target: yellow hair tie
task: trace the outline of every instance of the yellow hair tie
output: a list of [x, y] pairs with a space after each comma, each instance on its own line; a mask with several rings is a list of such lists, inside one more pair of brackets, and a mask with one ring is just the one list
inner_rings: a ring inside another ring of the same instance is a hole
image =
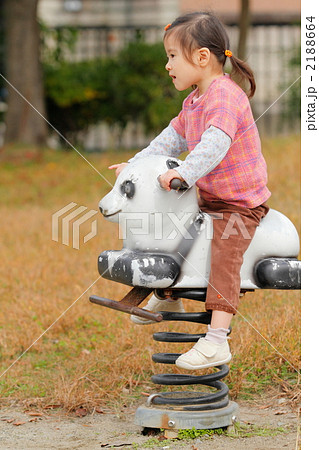
[[229, 50], [225, 50], [225, 52], [224, 52], [226, 56], [231, 57], [232, 57], [232, 52]]
[[166, 31], [171, 27], [171, 23], [170, 23], [166, 25], [164, 29]]

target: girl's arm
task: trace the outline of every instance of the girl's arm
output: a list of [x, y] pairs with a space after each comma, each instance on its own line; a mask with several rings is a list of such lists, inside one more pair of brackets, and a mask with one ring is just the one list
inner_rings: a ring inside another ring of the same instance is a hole
[[180, 154], [187, 150], [187, 144], [186, 140], [180, 135], [176, 132], [172, 125], [168, 125], [154, 140], [152, 140], [149, 146], [139, 152], [132, 158], [127, 162], [132, 162], [142, 157], [155, 154], [160, 155], [175, 157], [177, 158]]
[[201, 140], [180, 165], [180, 166], [175, 169], [188, 184], [190, 186], [194, 185], [197, 180], [211, 172], [222, 160], [226, 155], [231, 144], [231, 138], [225, 132], [218, 128], [211, 125], [202, 135]]
[[123, 169], [127, 164], [136, 160], [142, 157], [154, 154], [174, 157], [178, 157], [182, 153], [187, 150], [187, 144], [186, 140], [180, 135], [176, 132], [172, 125], [168, 125], [149, 145], [149, 146], [139, 152], [132, 158], [128, 160], [128, 163], [122, 163], [116, 164], [109, 166], [109, 169], [116, 169], [116, 176], [118, 176]]

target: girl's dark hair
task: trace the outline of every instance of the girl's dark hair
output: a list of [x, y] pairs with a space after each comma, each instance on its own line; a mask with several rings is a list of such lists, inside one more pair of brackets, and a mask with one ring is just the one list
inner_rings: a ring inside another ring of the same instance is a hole
[[[194, 50], [199, 48], [206, 47], [214, 54], [219, 62], [224, 66], [226, 59], [225, 50], [229, 50], [229, 39], [224, 27], [216, 16], [211, 12], [192, 12], [179, 17], [167, 28], [164, 37], [164, 41], [172, 32], [177, 39], [186, 58], [192, 62], [191, 56]], [[238, 83], [247, 82], [250, 84], [250, 89], [247, 94], [249, 98], [253, 97], [256, 87], [254, 76], [252, 71], [248, 64], [233, 55], [230, 58], [232, 69], [230, 75], [231, 78], [235, 78]]]

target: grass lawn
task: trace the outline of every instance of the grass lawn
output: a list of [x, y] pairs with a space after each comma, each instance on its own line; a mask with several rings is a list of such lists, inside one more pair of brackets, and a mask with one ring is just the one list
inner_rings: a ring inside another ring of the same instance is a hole
[[[35, 404], [58, 405], [69, 410], [82, 406], [89, 408], [98, 405], [106, 405], [113, 409], [141, 398], [141, 392], [152, 393], [162, 389], [149, 382], [152, 374], [164, 372], [180, 372], [174, 367], [157, 365], [150, 360], [154, 352], [180, 352], [189, 348], [190, 344], [168, 344], [152, 341], [153, 332], [162, 330], [203, 332], [203, 326], [176, 322], [140, 327], [133, 324], [128, 315], [91, 304], [88, 299], [91, 293], [119, 300], [128, 291], [128, 287], [101, 279], [89, 288], [98, 279], [97, 258], [101, 250], [121, 248], [117, 226], [104, 220], [100, 214], [96, 215], [98, 228], [98, 235], [77, 250], [51, 240], [52, 214], [71, 202], [97, 210], [99, 201], [110, 189], [110, 185], [83, 159], [73, 151], [64, 152], [44, 150], [39, 153], [31, 149], [13, 148], [6, 150], [6, 159], [1, 162], [0, 207], [2, 220], [0, 245], [2, 262], [0, 269], [0, 395], [3, 402], [26, 400]], [[295, 402], [299, 397], [300, 378], [294, 368], [300, 370], [300, 291], [265, 291], [246, 293], [239, 309], [250, 325], [239, 315], [234, 318], [231, 345], [233, 356], [227, 381], [232, 398], [262, 394], [271, 387], [279, 395], [285, 395]], [[269, 171], [269, 187], [273, 194], [268, 204], [288, 216], [300, 232], [300, 136], [263, 140], [263, 149]], [[111, 184], [115, 181], [114, 172], [107, 169], [110, 164], [127, 160], [134, 152], [121, 152], [84, 155]], [[187, 310], [200, 310], [203, 306], [191, 301], [185, 301]], [[84, 236], [89, 230], [89, 224], [80, 231]]]

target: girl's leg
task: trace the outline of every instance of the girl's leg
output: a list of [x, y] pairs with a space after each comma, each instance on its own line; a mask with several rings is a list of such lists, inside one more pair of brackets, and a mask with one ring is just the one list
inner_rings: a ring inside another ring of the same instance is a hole
[[230, 325], [233, 315], [224, 311], [219, 311], [217, 310], [212, 312], [212, 316], [211, 323], [208, 327], [208, 330], [205, 336], [205, 339], [212, 343], [218, 344], [222, 344], [226, 343]]
[[230, 361], [231, 355], [226, 337], [232, 317], [236, 314], [239, 302], [240, 288], [240, 271], [244, 254], [249, 245], [261, 218], [267, 214], [268, 208], [265, 204], [253, 209], [249, 209], [219, 202], [201, 202], [200, 206], [203, 211], [212, 213], [214, 232], [212, 243], [211, 271], [208, 286], [205, 306], [208, 311], [212, 311], [211, 325], [205, 338], [201, 338], [190, 351], [180, 356], [175, 362], [178, 367], [190, 370], [195, 370], [224, 364]]
[[205, 201], [201, 208], [206, 212], [210, 212], [213, 220], [213, 237], [211, 245], [211, 267], [205, 305], [207, 310], [214, 311], [212, 318], [212, 325], [215, 327], [222, 320], [227, 321], [226, 316], [218, 314], [215, 316], [216, 311], [223, 311], [230, 314], [236, 314], [239, 304], [240, 286], [241, 282], [240, 275], [240, 271], [243, 261], [243, 256], [249, 245], [257, 227], [261, 219], [268, 211], [268, 207], [263, 205], [254, 209], [250, 209], [220, 202], [214, 202], [208, 205]]
[[211, 328], [216, 329], [222, 328], [225, 329], [229, 329], [230, 324], [233, 317], [233, 314], [228, 312], [216, 310], [212, 312], [211, 324]]

